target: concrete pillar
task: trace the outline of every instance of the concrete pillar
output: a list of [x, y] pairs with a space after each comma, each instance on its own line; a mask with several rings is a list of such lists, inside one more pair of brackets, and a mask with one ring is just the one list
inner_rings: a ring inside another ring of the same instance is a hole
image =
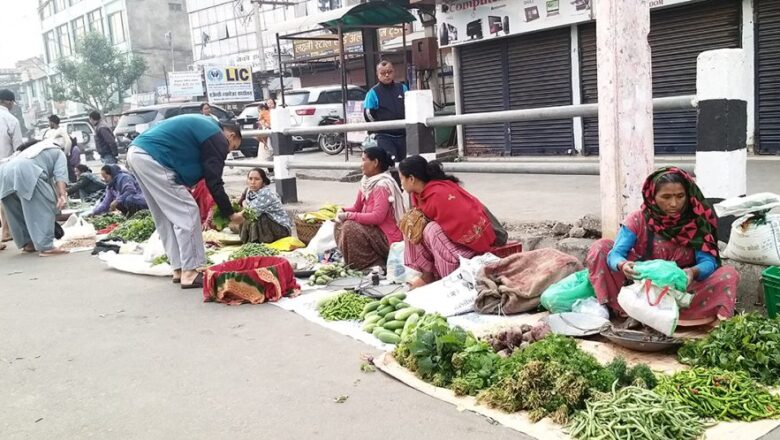
[[274, 175], [276, 190], [280, 197], [283, 203], [293, 203], [298, 201], [297, 196], [297, 184], [295, 175], [289, 169], [288, 164], [292, 160], [295, 148], [291, 136], [284, 135], [284, 130], [290, 128], [291, 124], [291, 117], [288, 109], [279, 107], [271, 110], [271, 142], [274, 152]]
[[416, 90], [406, 92], [405, 97], [405, 110], [406, 132], [407, 154], [412, 155], [420, 154], [428, 160], [432, 160], [436, 159], [435, 141], [433, 128], [426, 126], [427, 119], [434, 116], [433, 95], [432, 90]]
[[[462, 85], [462, 80], [460, 62], [460, 48], [456, 47], [452, 47], [453, 61], [452, 65], [453, 71], [453, 91], [455, 103], [455, 111], [457, 115], [464, 114], [463, 106]], [[465, 133], [463, 125], [457, 125], [456, 129], [458, 152], [458, 156], [462, 158], [465, 156]]]
[[601, 213], [603, 237], [614, 237], [625, 216], [641, 206], [643, 182], [654, 166], [653, 123], [651, 66], [651, 53], [648, 41], [650, 26], [649, 6], [647, 0], [628, 1], [622, 0], [600, 0], [596, 3], [598, 83]]
[[[581, 78], [579, 51], [579, 40], [578, 25], [575, 24], [571, 26], [571, 46], [572, 92], [572, 104], [577, 105], [582, 103]], [[575, 117], [573, 120], [573, 127], [574, 143], [576, 154], [583, 155], [584, 145], [583, 122], [582, 117]]]
[[753, 149], [755, 145], [756, 117], [755, 70], [755, 49], [754, 0], [742, 0], [742, 48], [750, 48], [744, 51], [746, 62], [746, 69], [748, 73], [746, 78], [747, 90], [747, 141], [748, 149]]
[[747, 122], [750, 75], [744, 49], [723, 49], [704, 52], [699, 55], [697, 64], [698, 136], [695, 171], [697, 183], [707, 199], [723, 199], [745, 195], [747, 178]]

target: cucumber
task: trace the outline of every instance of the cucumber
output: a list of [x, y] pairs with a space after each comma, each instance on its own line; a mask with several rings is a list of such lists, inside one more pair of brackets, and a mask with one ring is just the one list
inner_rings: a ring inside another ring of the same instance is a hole
[[384, 318], [382, 318], [375, 322], [378, 326], [382, 326], [388, 321]]
[[399, 302], [395, 307], [396, 310], [400, 310], [406, 308], [411, 307], [410, 304], [409, 304], [405, 302]]
[[367, 314], [378, 309], [380, 306], [380, 302], [378, 301], [374, 301], [370, 303], [369, 303], [364, 306], [363, 313]]
[[384, 317], [386, 321], [387, 322], [391, 321], [395, 319], [394, 316], [396, 312], [394, 309], [390, 311], [384, 316]]
[[394, 319], [397, 320], [404, 321], [414, 314], [422, 315], [424, 312], [422, 309], [410, 307], [408, 308], [396, 311], [394, 315]]
[[402, 292], [398, 292], [386, 296], [382, 299], [387, 298], [396, 298], [402, 301], [406, 299], [406, 293]]
[[384, 328], [378, 325], [372, 330], [372, 334], [376, 337], [381, 333], [388, 332]]
[[368, 313], [363, 316], [364, 319], [367, 319], [373, 316], [378, 316], [381, 318], [382, 316], [375, 312], [377, 311], [373, 311]]
[[381, 341], [388, 344], [398, 344], [401, 340], [400, 336], [395, 334], [394, 332], [390, 332], [385, 330], [378, 333], [377, 338]]
[[364, 321], [366, 324], [379, 322], [378, 321], [382, 318], [378, 315], [372, 315], [371, 317], [367, 316]]
[[395, 308], [398, 304], [402, 302], [400, 299], [396, 298], [390, 298], [388, 301], [389, 305], [393, 306]]
[[372, 333], [375, 328], [377, 327], [376, 323], [366, 323], [362, 328], [363, 331], [368, 333]]
[[388, 306], [381, 307], [377, 312], [378, 315], [384, 316], [391, 312], [395, 312], [395, 308], [391, 306], [387, 305]]
[[394, 331], [395, 330], [399, 329], [403, 329], [405, 322], [403, 321], [393, 320], [395, 321], [390, 321], [385, 323], [383, 326], [385, 329]]
[[396, 335], [401, 336], [402, 334], [402, 329], [396, 329], [394, 332]]
[[406, 319], [402, 333], [402, 337], [406, 337], [412, 330], [412, 329], [416, 327], [417, 322], [419, 321], [420, 315], [419, 315], [415, 313], [410, 316]]

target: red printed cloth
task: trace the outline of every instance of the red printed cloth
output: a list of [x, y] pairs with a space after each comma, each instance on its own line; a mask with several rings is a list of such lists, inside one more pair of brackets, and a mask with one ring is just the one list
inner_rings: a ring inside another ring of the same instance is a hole
[[286, 259], [279, 257], [251, 257], [232, 261], [209, 267], [204, 274], [204, 287], [203, 293], [205, 302], [218, 302], [233, 305], [248, 303], [255, 304], [277, 301], [284, 296], [297, 296], [301, 290], [295, 278], [294, 272], [290, 264]]

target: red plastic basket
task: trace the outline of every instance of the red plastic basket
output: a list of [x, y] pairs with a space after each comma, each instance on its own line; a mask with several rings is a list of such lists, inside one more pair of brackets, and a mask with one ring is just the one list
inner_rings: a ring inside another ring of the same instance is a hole
[[518, 241], [508, 241], [505, 245], [498, 247], [493, 248], [490, 252], [500, 258], [505, 258], [512, 255], [522, 252], [522, 244]]

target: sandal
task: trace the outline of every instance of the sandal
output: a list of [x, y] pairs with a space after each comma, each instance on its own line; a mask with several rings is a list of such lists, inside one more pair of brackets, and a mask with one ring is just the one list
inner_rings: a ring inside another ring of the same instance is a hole
[[195, 278], [191, 284], [181, 284], [181, 289], [192, 289], [203, 288], [203, 273], [198, 273], [198, 274]]
[[36, 250], [33, 244], [29, 243], [25, 245], [21, 250], [26, 253], [32, 253], [36, 252]]
[[0, 251], [4, 250], [8, 247], [4, 244], [0, 243]]
[[67, 254], [70, 252], [59, 248], [55, 248], [44, 251], [41, 251], [39, 254], [40, 257], [47, 257]]

